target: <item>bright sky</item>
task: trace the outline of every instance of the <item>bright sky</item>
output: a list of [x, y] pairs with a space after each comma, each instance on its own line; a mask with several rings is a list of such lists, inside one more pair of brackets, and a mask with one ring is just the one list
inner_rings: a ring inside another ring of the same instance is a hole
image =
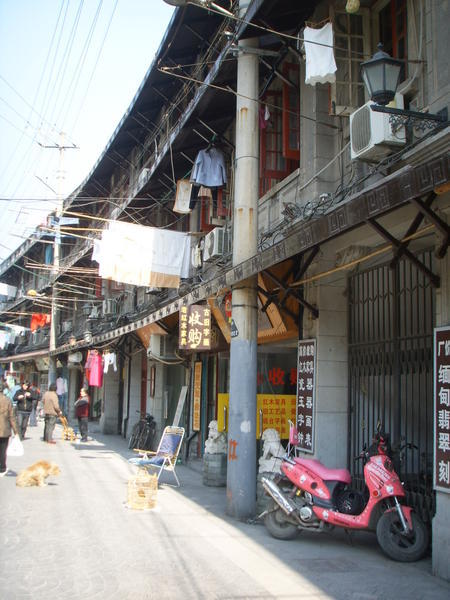
[[[106, 145], [118, 123], [130, 104], [152, 61], [168, 25], [174, 9], [160, 0], [23, 0], [0, 0], [0, 260], [6, 258], [43, 220], [44, 214], [55, 209], [57, 196], [66, 197], [84, 180]], [[44, 146], [78, 146], [61, 152], [57, 149]], [[59, 161], [61, 153], [63, 157], [62, 168]]]

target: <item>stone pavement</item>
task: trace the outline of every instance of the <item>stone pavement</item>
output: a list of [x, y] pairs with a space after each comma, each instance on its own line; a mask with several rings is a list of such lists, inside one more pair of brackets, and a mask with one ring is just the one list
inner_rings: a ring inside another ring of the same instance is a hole
[[[56, 446], [42, 443], [42, 423], [36, 428], [28, 428], [24, 457], [8, 459], [9, 474], [0, 480], [0, 599], [5, 600], [56, 600], [78, 598], [85, 600], [170, 599], [196, 600], [267, 599], [417, 600], [450, 598], [450, 584], [432, 576], [430, 558], [414, 564], [400, 564], [383, 557], [372, 534], [352, 534], [352, 544], [342, 531], [325, 534], [302, 533], [295, 541], [282, 542], [271, 538], [262, 525], [237, 522], [225, 516], [225, 489], [203, 487], [201, 473], [182, 465], [176, 468], [183, 487], [177, 488], [163, 483], [158, 490], [156, 509], [143, 512], [126, 509], [127, 483], [136, 470], [126, 460], [132, 455], [122, 438], [93, 433], [94, 439], [86, 444], [62, 441], [60, 426], [55, 431]], [[61, 468], [61, 476], [50, 478], [45, 488], [19, 488], [15, 486], [15, 474], [40, 458], [56, 462]]]

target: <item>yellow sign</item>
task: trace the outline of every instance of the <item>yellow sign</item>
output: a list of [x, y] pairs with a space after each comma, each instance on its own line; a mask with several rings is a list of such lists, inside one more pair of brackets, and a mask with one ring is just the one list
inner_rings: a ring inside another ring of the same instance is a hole
[[193, 431], [200, 431], [201, 402], [201, 393], [202, 371], [202, 361], [195, 362], [194, 371], [194, 380], [193, 403], [193, 423], [192, 427]]
[[[275, 429], [280, 433], [280, 439], [289, 439], [289, 420], [295, 423], [296, 419], [296, 395], [268, 394], [257, 394], [256, 434], [257, 439], [261, 434], [261, 423], [263, 431], [270, 428]], [[227, 417], [229, 408], [229, 394], [218, 393], [218, 431], [228, 431], [228, 421]]]

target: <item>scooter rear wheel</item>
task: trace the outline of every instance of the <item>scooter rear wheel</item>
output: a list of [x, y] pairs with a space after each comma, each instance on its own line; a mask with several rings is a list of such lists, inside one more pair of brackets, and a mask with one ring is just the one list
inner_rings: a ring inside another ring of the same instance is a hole
[[423, 557], [428, 547], [428, 531], [422, 520], [415, 513], [411, 513], [413, 529], [409, 534], [405, 535], [398, 515], [396, 511], [391, 511], [383, 514], [378, 522], [376, 531], [379, 544], [385, 554], [394, 560], [404, 562], [411, 562], [416, 561]]
[[296, 525], [287, 520], [285, 513], [283, 511], [274, 500], [269, 500], [268, 512], [265, 516], [264, 523], [270, 534], [277, 539], [286, 540], [293, 539], [298, 533], [298, 529]]

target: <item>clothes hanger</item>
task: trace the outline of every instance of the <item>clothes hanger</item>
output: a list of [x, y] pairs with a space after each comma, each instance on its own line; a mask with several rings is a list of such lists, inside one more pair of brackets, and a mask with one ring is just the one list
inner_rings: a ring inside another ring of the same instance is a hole
[[305, 21], [305, 26], [311, 28], [315, 29], [319, 29], [331, 22], [331, 21], [330, 17], [326, 17], [326, 18], [318, 22]]

